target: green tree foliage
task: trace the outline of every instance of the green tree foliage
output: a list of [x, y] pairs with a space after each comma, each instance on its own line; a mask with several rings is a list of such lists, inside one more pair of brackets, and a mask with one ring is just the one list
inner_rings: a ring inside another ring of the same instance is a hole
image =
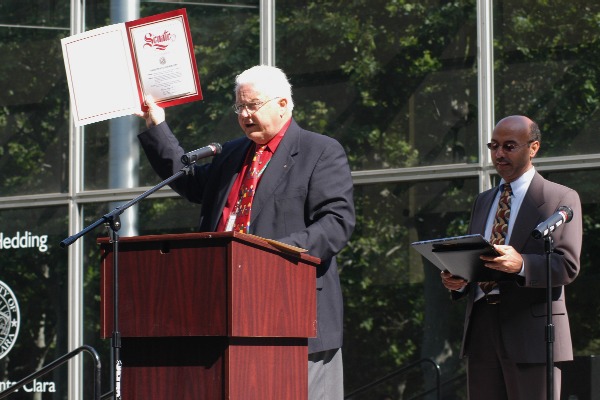
[[[25, 28], [2, 28], [0, 32], [0, 51], [12, 57], [0, 66], [0, 148], [0, 189], [3, 195], [37, 194], [47, 192], [63, 192], [67, 190], [68, 152], [68, 95], [59, 39], [65, 32], [55, 32], [49, 33]], [[5, 2], [0, 7], [1, 14]]]
[[[305, 127], [337, 138], [344, 145], [354, 172], [478, 163], [476, 0], [352, 0], [276, 1], [276, 64], [288, 73], [294, 87], [295, 118]], [[456, 356], [462, 331], [462, 305], [451, 303], [439, 280], [439, 272], [409, 249], [410, 242], [465, 233], [471, 204], [480, 187], [476, 179], [457, 177], [441, 180], [414, 179], [398, 182], [392, 178], [355, 186], [358, 225], [351, 242], [339, 257], [346, 308], [344, 358], [348, 391], [422, 357], [433, 357], [448, 378], [457, 374], [461, 365]], [[541, 157], [597, 153], [598, 102], [600, 6], [586, 1], [494, 1], [495, 109], [497, 118], [513, 113], [526, 114], [539, 121], [544, 135]], [[0, 23], [62, 27], [66, 29], [40, 30], [10, 27], [0, 28], [0, 50], [11, 59], [0, 66], [0, 190], [3, 196], [66, 192], [68, 185], [68, 96], [59, 39], [69, 34], [68, 2], [40, 4], [37, 0], [0, 1]], [[205, 101], [168, 108], [167, 119], [186, 150], [212, 142], [223, 142], [242, 135], [230, 105], [234, 102], [233, 79], [242, 70], [259, 63], [259, 13], [257, 1], [225, 1], [223, 8], [207, 3], [187, 8]], [[595, 183], [585, 174], [550, 174], [550, 178], [579, 189], [584, 203], [585, 240], [582, 275], [567, 291], [577, 354], [589, 354], [599, 350], [600, 327], [590, 318], [600, 307], [593, 294], [599, 273], [592, 260], [598, 249]], [[140, 204], [140, 234], [180, 232], [195, 228], [197, 207], [185, 214], [180, 200], [167, 199]], [[99, 269], [95, 236], [85, 239], [85, 339], [108, 355], [108, 342], [99, 339]], [[108, 123], [98, 123], [86, 128], [86, 188], [107, 188]], [[43, 270], [13, 256], [3, 260], [2, 271], [15, 270], [10, 276], [32, 286], [22, 291], [31, 301], [41, 295], [35, 289]], [[43, 304], [57, 308], [38, 315], [27, 329], [33, 332], [43, 323], [51, 336], [60, 337], [57, 325], [66, 312], [63, 300]], [[110, 24], [109, 2], [91, 1], [85, 3], [87, 29]], [[406, 394], [426, 387], [429, 382], [401, 376], [380, 394]], [[174, 9], [176, 4], [143, 2], [142, 17]], [[157, 178], [143, 156], [140, 165], [141, 185], [157, 184]], [[89, 224], [107, 211], [104, 204], [85, 209]], [[43, 359], [38, 354], [60, 345], [50, 341], [27, 362], [33, 364]], [[64, 271], [67, 257], [64, 253], [51, 263]], [[64, 290], [61, 271], [52, 290]], [[52, 217], [64, 225], [66, 214]], [[21, 365], [13, 369], [20, 372], [30, 367]]]
[[497, 116], [519, 113], [528, 115], [540, 123], [540, 128], [545, 135], [540, 156], [574, 155], [598, 152], [600, 148], [595, 138], [599, 119], [598, 107], [600, 99], [600, 72], [597, 61], [600, 56], [598, 29], [600, 22], [600, 5], [590, 2], [577, 0], [570, 2], [532, 1], [502, 1], [495, 8], [495, 36], [494, 45], [496, 62], [495, 71], [496, 92], [498, 97], [495, 107]]

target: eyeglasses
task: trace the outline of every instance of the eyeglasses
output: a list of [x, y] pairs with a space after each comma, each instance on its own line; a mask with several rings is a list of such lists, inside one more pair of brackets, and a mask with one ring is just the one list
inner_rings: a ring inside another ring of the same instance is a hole
[[531, 140], [526, 143], [518, 145], [514, 143], [505, 143], [501, 145], [500, 144], [496, 142], [492, 142], [488, 143], [487, 144], [488, 149], [492, 151], [497, 151], [501, 146], [503, 151], [508, 153], [513, 152], [524, 146], [529, 146], [532, 142], [533, 144], [534, 140]]
[[255, 102], [235, 104], [232, 106], [235, 113], [239, 115], [240, 113], [241, 115], [244, 110], [246, 110], [249, 116], [255, 113], [266, 104], [272, 100], [279, 98], [280, 97], [275, 97], [268, 100], [261, 102]]

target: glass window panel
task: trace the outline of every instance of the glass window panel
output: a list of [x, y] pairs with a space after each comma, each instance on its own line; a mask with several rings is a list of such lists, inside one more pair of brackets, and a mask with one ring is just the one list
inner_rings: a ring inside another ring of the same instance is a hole
[[[236, 2], [185, 3], [192, 35], [203, 95], [205, 100], [168, 108], [166, 112], [169, 125], [175, 133], [186, 151], [190, 151], [213, 142], [221, 143], [242, 135], [237, 119], [230, 106], [234, 103], [233, 89], [235, 76], [244, 69], [258, 63], [259, 47], [259, 1]], [[86, 127], [85, 142], [85, 190], [109, 188], [109, 163], [111, 158], [109, 152], [109, 141], [111, 126], [109, 122], [100, 122]], [[169, 2], [142, 2], [140, 9], [142, 17], [181, 8], [181, 4]], [[139, 161], [140, 166], [138, 181], [141, 186], [153, 185], [159, 182], [142, 152]], [[133, 128], [129, 132], [116, 130], [112, 134], [119, 135], [131, 135], [133, 139], [133, 146], [139, 146], [135, 136], [145, 128], [141, 119], [135, 117], [132, 123]]]
[[68, 152], [69, 112], [68, 91], [59, 39], [68, 34], [68, 29], [43, 29], [32, 26], [7, 27], [0, 24], [0, 51], [8, 62], [0, 63], [0, 192], [2, 196], [30, 194], [66, 192], [68, 188]]
[[84, 0], [85, 5], [84, 30], [89, 30], [109, 25], [112, 23], [110, 19], [110, 10], [111, 4], [115, 4], [116, 7], [119, 3], [125, 7], [126, 0], [122, 2], [108, 1]]
[[442, 6], [436, 0], [409, 4], [376, 0], [345, 3], [288, 1], [277, 4], [277, 64], [287, 72], [293, 84], [296, 104], [295, 117], [305, 127], [337, 137], [347, 149], [353, 170], [471, 162], [477, 162], [477, 136], [476, 25], [475, 2], [466, 0], [446, 3]]
[[[23, 209], [0, 210], [0, 257], [2, 261], [0, 280], [0, 382], [16, 382], [37, 371], [40, 366], [49, 363], [68, 352], [68, 253], [59, 246], [60, 241], [67, 235], [67, 207], [42, 207]], [[28, 398], [66, 398], [67, 380], [67, 366], [65, 365], [53, 372], [37, 379], [37, 383], [31, 383], [15, 398], [27, 398], [22, 393], [30, 393]], [[11, 305], [11, 299], [17, 304], [20, 311], [20, 321]], [[19, 329], [16, 338], [11, 338], [9, 334], [16, 334], [15, 327]], [[12, 295], [7, 294], [6, 287], [13, 291]], [[12, 349], [5, 351], [12, 341]]]
[[599, 26], [600, 2], [566, 0], [547, 2], [526, 2], [511, 0], [494, 1], [495, 115], [497, 119], [513, 114], [524, 114], [537, 121], [544, 135], [544, 145], [541, 149], [539, 156], [558, 156], [597, 153], [600, 149], [600, 141], [597, 134], [600, 118], [598, 105], [600, 100], [597, 89], [600, 85], [600, 62], [596, 44], [600, 38]]
[[70, 0], [47, 1], [31, 0], [3, 0], [0, 3], [0, 25], [37, 26], [47, 28], [53, 28], [60, 27], [68, 30], [70, 14]]
[[[431, 357], [441, 352], [444, 345], [450, 346], [447, 351], [456, 353], [460, 344], [464, 308], [459, 304], [453, 304], [448, 293], [441, 284], [439, 270], [410, 248], [410, 243], [466, 233], [472, 202], [478, 190], [477, 178], [363, 185], [355, 187], [355, 200], [357, 212], [357, 226], [349, 245], [340, 255], [341, 276], [345, 305], [344, 356], [346, 389], [347, 393], [421, 357]], [[457, 357], [446, 361], [446, 365], [455, 372], [462, 365]], [[369, 392], [371, 398], [394, 392]], [[365, 365], [378, 366], [367, 371], [363, 370]]]

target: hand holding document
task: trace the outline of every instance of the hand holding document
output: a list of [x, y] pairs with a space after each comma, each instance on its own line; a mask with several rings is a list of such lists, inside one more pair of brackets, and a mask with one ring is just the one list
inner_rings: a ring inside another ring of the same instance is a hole
[[156, 104], [152, 96], [146, 96], [145, 100], [146, 108], [143, 110], [141, 109], [135, 112], [136, 115], [142, 118], [146, 121], [146, 127], [149, 128], [157, 125], [165, 121], [166, 117], [164, 109]]
[[495, 256], [499, 255], [495, 248], [482, 236], [478, 234], [460, 236], [416, 242], [410, 245], [423, 256], [436, 266], [441, 271], [447, 271], [456, 277], [462, 278], [470, 282], [497, 281], [509, 279], [514, 279], [514, 274], [510, 274], [485, 267], [483, 262], [480, 258], [481, 255]]
[[150, 95], [159, 106], [166, 107], [202, 99], [202, 95], [185, 8], [173, 11], [120, 24], [111, 25], [68, 37], [61, 40], [65, 65], [73, 109], [74, 123], [78, 126], [135, 113], [145, 107], [144, 98]]

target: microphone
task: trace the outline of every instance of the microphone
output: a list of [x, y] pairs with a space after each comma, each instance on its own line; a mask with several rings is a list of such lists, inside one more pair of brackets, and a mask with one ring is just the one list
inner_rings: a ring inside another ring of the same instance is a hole
[[186, 165], [193, 163], [200, 159], [206, 158], [220, 153], [222, 149], [221, 145], [218, 143], [212, 143], [207, 146], [194, 150], [185, 154], [181, 158], [181, 162]]
[[532, 234], [533, 238], [540, 239], [546, 237], [552, 233], [553, 231], [564, 223], [570, 222], [573, 216], [573, 210], [567, 206], [560, 206], [556, 212], [547, 219], [539, 224], [533, 231]]

